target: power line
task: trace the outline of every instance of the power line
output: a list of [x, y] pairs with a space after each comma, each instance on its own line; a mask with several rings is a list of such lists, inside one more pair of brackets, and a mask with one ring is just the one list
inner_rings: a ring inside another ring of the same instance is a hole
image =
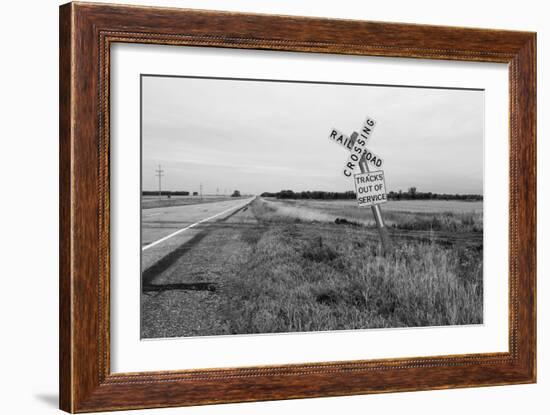
[[160, 163], [157, 170], [155, 170], [156, 174], [154, 174], [158, 177], [159, 185], [158, 190], [159, 198], [163, 197], [162, 196], [162, 188], [161, 184], [162, 178], [164, 175], [164, 170], [162, 169]]

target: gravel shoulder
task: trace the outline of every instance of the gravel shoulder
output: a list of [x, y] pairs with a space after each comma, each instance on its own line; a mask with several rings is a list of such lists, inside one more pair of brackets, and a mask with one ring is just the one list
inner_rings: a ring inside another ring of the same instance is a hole
[[258, 223], [248, 207], [244, 207], [233, 214], [219, 221], [202, 225], [200, 231], [196, 232], [192, 239], [184, 242], [169, 254], [143, 271], [142, 280], [141, 313], [141, 332], [142, 338], [174, 337], [219, 334], [224, 331], [224, 322], [219, 318], [218, 307], [223, 295], [224, 283], [223, 279], [224, 271], [249, 247], [240, 235], [250, 229], [257, 227]]

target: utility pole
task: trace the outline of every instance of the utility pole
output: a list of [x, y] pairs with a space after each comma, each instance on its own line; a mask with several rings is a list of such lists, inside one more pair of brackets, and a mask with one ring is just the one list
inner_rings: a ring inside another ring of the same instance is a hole
[[203, 199], [203, 186], [201, 182], [200, 184], [200, 199], [201, 203]]
[[155, 174], [158, 178], [159, 184], [158, 192], [159, 198], [162, 198], [162, 193], [161, 195], [162, 190], [161, 183], [162, 178], [164, 175], [164, 169], [163, 171], [160, 164], [159, 164]]

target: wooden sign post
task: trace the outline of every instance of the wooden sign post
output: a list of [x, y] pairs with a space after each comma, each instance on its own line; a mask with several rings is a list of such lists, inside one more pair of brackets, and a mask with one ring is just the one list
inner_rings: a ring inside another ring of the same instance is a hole
[[[351, 151], [343, 171], [344, 176], [353, 178], [359, 207], [365, 207], [370, 206], [373, 214], [380, 237], [384, 255], [389, 253], [392, 246], [391, 239], [383, 219], [380, 204], [387, 202], [384, 176], [384, 172], [380, 169], [383, 164], [383, 160], [365, 147], [372, 134], [376, 122], [372, 118], [367, 117], [360, 134], [354, 131], [350, 137], [333, 128], [328, 138]], [[371, 171], [368, 164], [376, 170]], [[356, 167], [359, 167], [360, 173], [357, 173]]]

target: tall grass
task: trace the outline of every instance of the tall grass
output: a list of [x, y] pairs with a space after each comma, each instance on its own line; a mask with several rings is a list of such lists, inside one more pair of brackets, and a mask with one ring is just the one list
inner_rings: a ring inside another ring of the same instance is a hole
[[365, 238], [365, 230], [355, 227], [332, 225], [333, 230], [327, 233], [326, 228], [316, 227], [265, 202], [255, 201], [251, 207], [259, 222], [271, 225], [248, 229], [242, 233], [247, 246], [228, 272], [224, 290], [224, 300], [220, 310], [229, 333], [262, 333], [393, 327], [409, 327], [443, 325], [477, 324], [482, 322], [483, 301], [482, 272], [482, 250], [464, 246], [444, 247], [435, 243], [397, 242], [394, 252], [388, 256], [381, 256], [378, 240]]
[[388, 225], [398, 229], [409, 230], [427, 230], [457, 232], [482, 232], [483, 228], [482, 213], [478, 212], [443, 212], [435, 214], [433, 213], [408, 213], [391, 211], [385, 213], [385, 219]]
[[336, 218], [336, 216], [321, 211], [317, 209], [311, 209], [302, 206], [300, 207], [291, 205], [291, 204], [272, 202], [261, 199], [252, 204], [252, 209], [255, 215], [263, 221], [276, 222], [333, 222]]
[[[293, 201], [277, 201], [262, 199], [255, 204], [257, 210], [266, 220], [279, 221], [312, 222], [335, 222], [339, 217], [373, 228], [376, 224], [369, 208], [358, 208], [347, 203], [330, 202], [322, 204], [313, 204], [314, 207], [309, 207], [305, 202], [297, 203]], [[477, 210], [453, 212], [449, 211], [433, 212], [407, 212], [390, 210], [384, 212], [384, 218], [386, 225], [397, 229], [408, 230], [463, 232], [483, 232], [483, 213]]]

